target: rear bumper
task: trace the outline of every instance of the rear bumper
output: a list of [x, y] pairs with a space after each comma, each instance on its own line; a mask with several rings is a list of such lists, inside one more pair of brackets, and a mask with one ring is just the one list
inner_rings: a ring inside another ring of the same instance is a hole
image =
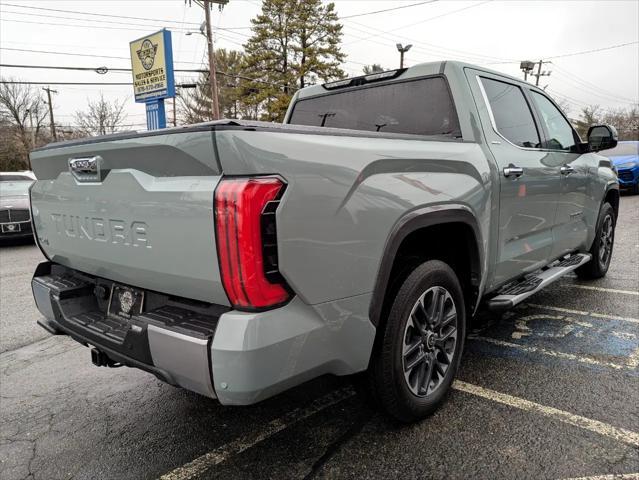
[[155, 307], [119, 325], [102, 312], [104, 308], [94, 292], [96, 287], [111, 282], [85, 275], [46, 261], [39, 266], [32, 281], [35, 303], [44, 317], [37, 323], [52, 333], [63, 333], [86, 345], [94, 346], [114, 361], [150, 372], [163, 381], [219, 400], [222, 404], [245, 405], [254, 403], [323, 374], [347, 375], [366, 369], [376, 331], [368, 319], [367, 312], [370, 296], [364, 295], [313, 306], [306, 305], [297, 296], [288, 304], [275, 310], [256, 313], [229, 311], [228, 307], [198, 305], [197, 316], [188, 321], [193, 302], [176, 303], [172, 298], [170, 319], [161, 294], [147, 292], [146, 308]]

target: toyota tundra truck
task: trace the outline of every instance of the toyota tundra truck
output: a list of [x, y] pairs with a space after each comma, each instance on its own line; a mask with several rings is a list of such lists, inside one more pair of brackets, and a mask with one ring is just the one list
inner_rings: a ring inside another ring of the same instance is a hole
[[30, 189], [34, 235], [47, 261], [38, 265], [31, 283], [36, 304], [43, 316], [38, 323], [51, 333], [67, 335], [89, 348], [94, 365], [137, 367], [164, 381], [218, 400], [223, 405], [250, 405], [323, 374], [365, 378], [371, 395], [390, 415], [409, 423], [430, 414], [443, 401], [458, 368], [469, 322], [479, 309], [502, 311], [514, 306], [570, 271], [589, 279], [605, 276], [610, 263], [619, 204], [619, 182], [609, 160], [597, 152], [616, 146], [616, 129], [606, 125], [592, 126], [584, 143], [555, 102], [542, 90], [519, 79], [471, 65], [450, 61], [430, 63], [311, 86], [295, 93], [282, 125], [248, 120], [223, 120], [171, 129], [126, 133], [52, 144], [30, 153], [37, 180]]

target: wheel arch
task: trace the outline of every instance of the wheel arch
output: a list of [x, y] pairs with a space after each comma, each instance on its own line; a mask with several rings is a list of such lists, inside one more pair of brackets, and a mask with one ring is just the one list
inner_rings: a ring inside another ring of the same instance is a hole
[[[387, 239], [377, 275], [369, 310], [369, 319], [377, 327], [392, 302], [392, 292], [394, 275], [399, 275], [399, 280], [405, 272], [400, 271], [403, 267], [401, 261], [404, 252], [410, 254], [417, 245], [421, 254], [414, 261], [421, 262], [431, 259], [442, 259], [440, 253], [454, 247], [463, 248], [464, 254], [459, 257], [468, 261], [462, 268], [468, 268], [466, 282], [463, 286], [471, 289], [472, 294], [466, 298], [467, 305], [472, 312], [479, 299], [482, 274], [483, 256], [481, 233], [477, 219], [470, 209], [463, 205], [441, 205], [443, 206], [419, 208], [408, 213], [396, 222]], [[436, 252], [421, 251], [421, 241], [426, 239], [425, 249], [433, 246], [429, 233], [442, 234], [444, 238], [437, 238]], [[446, 235], [455, 235], [455, 238], [446, 239]], [[410, 269], [411, 265], [407, 262], [406, 269]]]
[[602, 204], [605, 203], [610, 203], [615, 213], [615, 218], [618, 218], [620, 198], [620, 193], [618, 184], [615, 183], [608, 186], [606, 189], [604, 197]]

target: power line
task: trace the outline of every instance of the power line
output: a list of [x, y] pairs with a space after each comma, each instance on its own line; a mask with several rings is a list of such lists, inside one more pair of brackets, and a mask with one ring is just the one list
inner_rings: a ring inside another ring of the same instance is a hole
[[634, 42], [629, 42], [600, 48], [582, 51], [564, 54], [545, 57], [549, 59], [554, 59], [580, 55], [598, 52], [612, 49], [619, 48], [635, 44], [639, 44], [639, 41], [632, 41]]
[[[380, 33], [363, 38], [347, 33], [347, 35], [353, 36], [361, 40], [366, 40], [371, 38], [383, 36], [394, 41], [398, 39], [403, 39], [414, 43], [413, 50], [431, 54], [444, 55], [448, 55], [473, 59], [482, 59], [482, 57], [488, 60], [508, 60], [503, 58], [459, 50], [441, 46], [426, 42], [419, 39], [408, 37], [404, 35], [398, 35], [393, 33], [391, 38], [390, 34], [395, 30], [386, 31], [352, 21], [355, 24], [361, 26], [368, 30], [361, 29], [351, 26], [348, 27], [368, 35], [372, 30]], [[476, 4], [471, 7], [479, 6], [481, 4]], [[429, 47], [421, 47], [421, 45], [426, 45]], [[452, 11], [447, 14], [452, 14]], [[403, 29], [403, 26], [398, 29]], [[437, 52], [437, 50], [442, 52]]]
[[130, 82], [50, 82], [52, 81], [46, 82], [22, 81], [4, 80], [0, 80], [0, 83], [8, 84], [25, 85], [109, 85], [130, 86], [133, 84]]
[[412, 7], [427, 4], [435, 2], [439, 0], [428, 0], [430, 1], [425, 1], [412, 4], [395, 7], [374, 11], [367, 12], [346, 16], [340, 17], [340, 20], [370, 15], [391, 11]]
[[633, 102], [637, 102], [637, 99], [631, 99], [627, 97], [620, 96], [608, 91], [603, 89], [568, 71], [562, 67], [553, 62], [553, 66], [560, 76], [563, 76], [575, 83], [592, 91], [593, 92], [600, 92], [599, 96], [605, 95], [609, 97], [614, 99]]
[[[51, 51], [43, 50], [23, 49], [4, 47], [0, 46], [0, 50], [18, 51], [20, 52], [39, 53], [57, 55], [73, 56], [86, 57], [98, 58], [117, 59], [130, 61], [130, 57], [118, 56], [113, 56], [93, 54], [86, 54], [66, 52]], [[177, 61], [174, 63], [185, 64], [189, 64], [202, 65], [202, 62]]]
[[[160, 29], [164, 27], [159, 26], [155, 27], [151, 26], [148, 28], [138, 28], [109, 26], [95, 25], [72, 24], [66, 23], [43, 22], [39, 22], [26, 20], [10, 19], [0, 18], [0, 21], [5, 22], [21, 23], [54, 26], [74, 27], [79, 28], [104, 29], [109, 30], [116, 30], [139, 31], [148, 32], [148, 30], [152, 28], [156, 28]], [[172, 28], [173, 31], [179, 30], [179, 28]], [[191, 31], [193, 30], [187, 29], [181, 31]]]
[[[44, 11], [49, 11], [65, 13], [83, 14], [84, 15], [104, 17], [115, 18], [119, 18], [139, 20], [155, 21], [169, 23], [183, 23], [175, 20], [161, 19], [157, 19], [138, 17], [118, 15], [89, 12], [68, 10], [39, 7], [30, 6], [14, 4], [4, 3], [5, 6], [16, 7], [20, 8]], [[184, 22], [194, 25], [199, 27], [199, 23], [191, 22]]]
[[[92, 71], [101, 74], [105, 74], [110, 71], [117, 72], [131, 72], [132, 68], [108, 67], [103, 66], [97, 67], [79, 67], [63, 66], [41, 65], [11, 64], [0, 64], [0, 67], [15, 68], [40, 69], [72, 70], [77, 71]], [[208, 72], [208, 70], [202, 69], [174, 69], [175, 72], [181, 72], [204, 73]]]
[[[163, 28], [147, 24], [126, 22], [110, 20], [91, 19], [74, 17], [64, 16], [60, 16], [48, 14], [40, 14], [28, 12], [17, 12], [9, 10], [3, 10], [3, 14], [10, 14], [26, 16], [31, 17], [38, 17], [58, 19], [69, 20], [75, 20], [85, 22], [103, 23], [119, 25], [135, 26], [153, 28]], [[182, 26], [176, 27], [171, 26], [170, 28], [176, 28], [185, 30], [188, 28]]]
[[638, 99], [630, 99], [625, 97], [621, 97], [598, 92], [593, 88], [585, 87], [580, 83], [570, 77], [566, 76], [563, 72], [557, 70], [557, 79], [562, 82], [563, 82], [571, 88], [575, 88], [588, 95], [597, 97], [604, 100], [608, 102], [627, 103], [637, 103]]
[[[134, 23], [112, 20], [107, 20], [71, 17], [48, 14], [42, 14], [22, 12], [7, 10], [3, 10], [4, 13], [34, 17], [52, 18], [54, 19], [73, 20], [86, 22], [103, 23], [119, 25], [135, 26], [161, 29], [166, 27], [167, 20], [144, 19], [140, 17], [128, 17], [124, 16], [121, 18], [129, 18], [150, 21], [157, 21], [166, 24], [162, 26], [152, 25], [145, 23]], [[175, 30], [192, 31], [193, 27], [188, 28], [183, 25], [190, 25], [199, 26], [199, 24], [191, 22], [170, 21], [168, 22], [179, 23], [179, 26], [169, 25], [168, 28]], [[231, 30], [250, 28], [250, 27], [216, 27], [221, 30]], [[64, 12], [82, 14], [87, 14], [84, 12], [77, 12], [64, 10]], [[109, 15], [93, 14], [95, 15], [112, 17]], [[4, 4], [7, 5], [17, 7], [17, 5]], [[35, 7], [25, 7], [22, 8], [37, 8]], [[11, 20], [18, 21], [20, 20], [8, 19]]]

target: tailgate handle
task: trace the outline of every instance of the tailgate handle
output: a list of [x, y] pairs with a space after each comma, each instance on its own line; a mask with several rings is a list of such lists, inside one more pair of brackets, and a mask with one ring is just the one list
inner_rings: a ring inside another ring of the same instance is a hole
[[70, 171], [79, 182], [98, 182], [102, 181], [101, 174], [101, 168], [102, 158], [99, 156], [88, 157], [70, 158], [68, 162]]

